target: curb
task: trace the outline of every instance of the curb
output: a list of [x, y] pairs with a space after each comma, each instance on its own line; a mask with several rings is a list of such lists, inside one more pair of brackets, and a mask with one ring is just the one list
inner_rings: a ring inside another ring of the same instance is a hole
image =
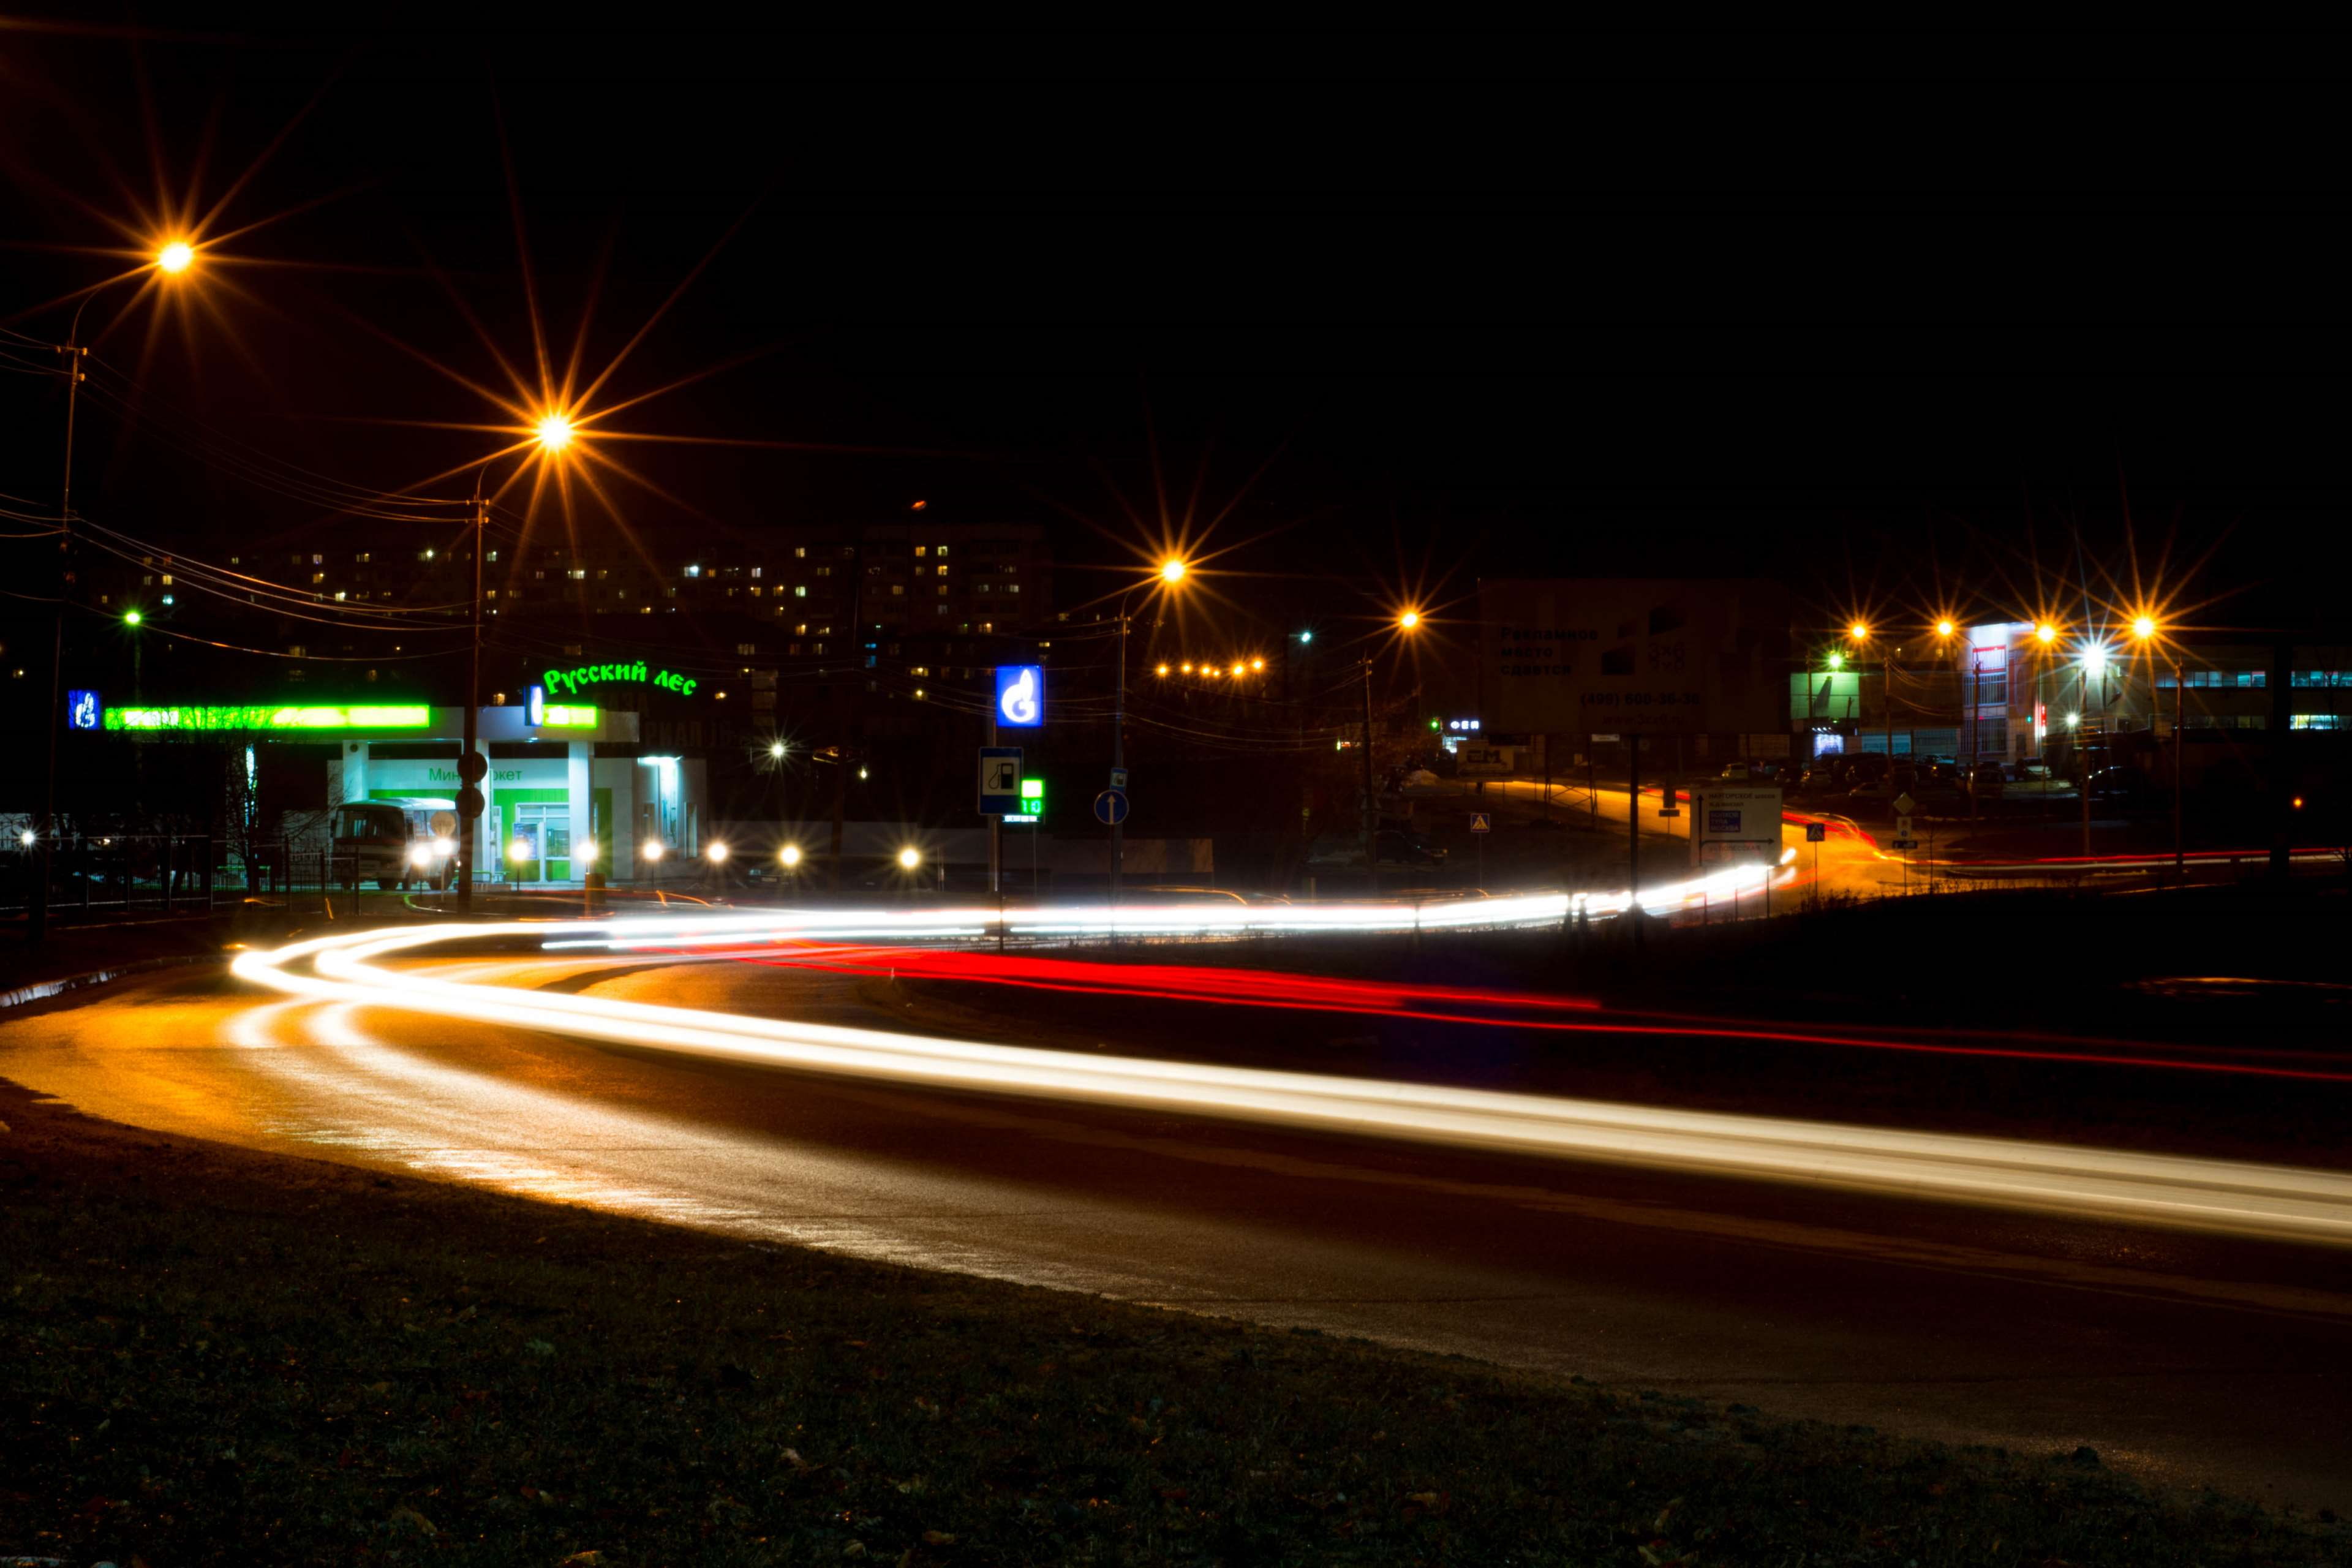
[[0, 1011], [19, 1006], [127, 977], [173, 967], [217, 961], [213, 954], [171, 955], [135, 961], [111, 968], [25, 985], [0, 994]]

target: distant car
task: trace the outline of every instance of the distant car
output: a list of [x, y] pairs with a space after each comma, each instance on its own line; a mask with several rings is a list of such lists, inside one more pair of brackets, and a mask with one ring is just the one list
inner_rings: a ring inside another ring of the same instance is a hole
[[399, 805], [382, 802], [352, 802], [335, 808], [332, 819], [332, 854], [337, 873], [347, 888], [356, 889], [361, 882], [372, 879], [383, 889], [406, 889], [412, 881], [426, 886], [439, 886], [447, 875], [450, 858], [446, 848], [436, 849], [436, 842], [414, 834], [408, 816]]
[[[1374, 835], [1374, 855], [1379, 867], [1435, 867], [1443, 864], [1448, 853], [1419, 834], [1386, 828]], [[1350, 834], [1319, 841], [1309, 851], [1307, 865], [1321, 868], [1362, 867], [1363, 852], [1360, 838]]]
[[1991, 761], [1978, 763], [1971, 772], [1969, 781], [1969, 787], [1979, 798], [1997, 798], [2002, 795], [2007, 782], [2003, 764]]

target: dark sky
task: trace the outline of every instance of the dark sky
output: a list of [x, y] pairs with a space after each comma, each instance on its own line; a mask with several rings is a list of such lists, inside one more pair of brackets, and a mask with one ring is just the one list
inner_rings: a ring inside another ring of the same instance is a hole
[[[628, 428], [824, 448], [631, 447], [631, 460], [679, 502], [628, 494], [631, 521], [666, 541], [834, 516], [891, 517], [919, 497], [947, 518], [1046, 521], [1074, 561], [1116, 561], [1138, 511], [1234, 509], [1218, 529], [1234, 597], [1270, 616], [1344, 612], [1417, 582], [1452, 597], [1483, 573], [1786, 574], [1826, 623], [1854, 605], [2005, 610], [2092, 569], [2124, 569], [2126, 503], [2143, 561], [2216, 551], [2189, 589], [2214, 624], [2264, 624], [2333, 613], [2345, 576], [2343, 197], [2293, 189], [2329, 139], [2330, 85], [2294, 40], [2073, 37], [1743, 37], [908, 35], [109, 37], [0, 31], [10, 324], [55, 334], [63, 312], [15, 313], [103, 272], [102, 259], [39, 247], [101, 245], [163, 176], [209, 205], [250, 168], [218, 226], [276, 220], [222, 247], [220, 312], [164, 334], [143, 372], [154, 408], [190, 407], [280, 459], [387, 489], [461, 460], [481, 438], [366, 421], [478, 419], [480, 401], [386, 339], [482, 381], [497, 377], [458, 301], [520, 362], [530, 344], [505, 163], [510, 160], [542, 315], [562, 353], [605, 255], [585, 353], [601, 364], [706, 258], [708, 263], [612, 383], [622, 397], [749, 357], [628, 416]], [[323, 535], [316, 511], [101, 425], [86, 431], [84, 511], [167, 541]], [[47, 445], [14, 443], [5, 491], [48, 495]], [[53, 386], [10, 377], [11, 422], [54, 419]], [[117, 327], [100, 352], [140, 365], [144, 313]]]

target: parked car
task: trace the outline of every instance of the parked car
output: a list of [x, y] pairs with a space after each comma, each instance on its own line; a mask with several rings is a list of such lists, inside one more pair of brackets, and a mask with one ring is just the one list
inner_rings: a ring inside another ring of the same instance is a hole
[[1970, 773], [1967, 785], [1979, 798], [1999, 798], [2003, 793], [2006, 783], [2006, 771], [2003, 764], [1993, 762], [1984, 762], [1977, 764]]

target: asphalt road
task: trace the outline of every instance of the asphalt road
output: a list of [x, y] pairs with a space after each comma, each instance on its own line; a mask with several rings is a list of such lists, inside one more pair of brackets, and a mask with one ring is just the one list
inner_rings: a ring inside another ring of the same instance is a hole
[[[835, 1077], [368, 1005], [284, 999], [212, 974], [180, 971], [69, 997], [0, 1024], [0, 1075], [130, 1124], [456, 1180], [875, 1258], [1297, 1326], [1916, 1435], [2055, 1453], [2091, 1444], [2110, 1464], [2307, 1509], [2352, 1506], [2352, 1248], [2177, 1232], [2111, 1222], [1122, 1108]], [[731, 963], [554, 955], [419, 962], [416, 974], [868, 1028], [909, 1028], [870, 982]], [[1140, 1006], [1129, 1038], [1101, 1043], [1131, 1057], [1174, 1049], [1173, 1016]], [[1301, 1037], [1345, 1043], [1362, 1019], [1296, 1014]], [[1056, 1045], [1048, 996], [1016, 993], [1035, 1039]]]

